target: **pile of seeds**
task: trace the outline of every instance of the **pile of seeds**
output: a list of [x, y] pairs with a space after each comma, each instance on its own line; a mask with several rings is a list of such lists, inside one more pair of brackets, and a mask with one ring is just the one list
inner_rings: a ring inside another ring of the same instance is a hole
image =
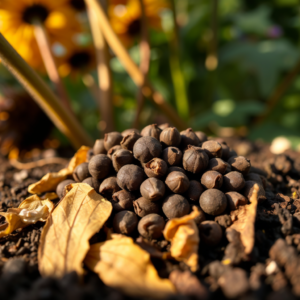
[[196, 219], [202, 239], [207, 245], [216, 245], [222, 240], [222, 228], [213, 218], [228, 213], [241, 205], [247, 204], [252, 194], [255, 183], [259, 184], [259, 203], [265, 200], [264, 180], [252, 167], [249, 160], [243, 156], [239, 156], [221, 140], [207, 140], [207, 136], [202, 132], [195, 132], [190, 128], [180, 133], [175, 127], [167, 127], [163, 129], [154, 124], [146, 127], [140, 132], [136, 130], [127, 130], [123, 133], [113, 132], [106, 134], [104, 139], [97, 140], [93, 148], [89, 153], [89, 162], [80, 164], [75, 170], [73, 174], [74, 181], [69, 179], [60, 183], [57, 188], [57, 195], [63, 198], [65, 186], [73, 182], [83, 182], [88, 184], [113, 204], [112, 225], [114, 232], [129, 235], [134, 235], [137, 229], [140, 235], [147, 239], [161, 239], [166, 220], [181, 217], [190, 213], [193, 206], [197, 206], [201, 215]]

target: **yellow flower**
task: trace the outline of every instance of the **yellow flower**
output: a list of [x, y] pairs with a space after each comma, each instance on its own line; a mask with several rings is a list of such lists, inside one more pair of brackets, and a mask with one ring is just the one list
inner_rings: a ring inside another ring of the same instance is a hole
[[96, 66], [95, 51], [94, 46], [81, 47], [83, 46], [78, 46], [67, 53], [65, 56], [58, 58], [58, 69], [61, 76], [64, 77], [70, 74], [75, 76], [79, 74], [83, 74], [89, 71]]
[[[140, 5], [139, 0], [110, 0], [109, 10], [108, 11], [110, 19], [111, 24], [114, 30], [117, 34], [125, 46], [131, 46], [137, 38], [139, 38], [141, 30], [141, 22], [142, 14]], [[145, 13], [147, 20], [148, 26], [155, 29], [161, 29], [161, 20], [160, 13], [169, 6], [167, 0], [143, 0], [145, 8]]]
[[68, 5], [66, 0], [0, 0], [0, 31], [18, 52], [29, 64], [35, 68], [41, 68], [43, 65], [42, 60], [35, 37], [33, 24], [36, 20], [44, 25], [49, 37], [50, 44], [58, 43], [68, 46], [72, 43], [72, 39], [77, 34], [81, 32], [81, 26], [77, 19], [73, 9]]

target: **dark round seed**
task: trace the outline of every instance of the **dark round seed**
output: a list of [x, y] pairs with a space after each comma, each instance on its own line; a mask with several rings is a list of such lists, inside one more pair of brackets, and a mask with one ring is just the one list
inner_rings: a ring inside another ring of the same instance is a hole
[[216, 141], [212, 140], [211, 140], [204, 142], [202, 145], [202, 149], [206, 152], [209, 157], [210, 158], [217, 157], [221, 158], [222, 156], [222, 148], [221, 144]]
[[228, 192], [224, 195], [226, 195], [228, 203], [228, 205], [231, 211], [235, 210], [240, 206], [248, 204], [248, 199], [244, 196], [237, 192]]
[[99, 193], [108, 199], [111, 199], [113, 194], [121, 190], [117, 183], [117, 178], [115, 177], [108, 177], [110, 178], [106, 178], [101, 184], [99, 188]]
[[113, 219], [113, 229], [115, 233], [119, 233], [127, 235], [130, 235], [136, 228], [138, 223], [138, 219], [135, 213], [130, 211], [125, 211], [127, 210], [123, 211], [122, 211], [116, 214]]
[[195, 133], [200, 141], [200, 143], [202, 143], [206, 141], [207, 141], [207, 136], [204, 132], [200, 131], [196, 131]]
[[133, 208], [133, 202], [136, 198], [134, 194], [125, 190], [121, 190], [116, 192], [112, 195], [112, 200], [111, 202], [115, 211], [132, 210]]
[[85, 179], [81, 182], [84, 183], [85, 183], [89, 185], [93, 188], [96, 190], [94, 191], [99, 191], [99, 186], [100, 188], [101, 181], [97, 179], [92, 177], [89, 177]]
[[93, 149], [89, 149], [87, 153], [87, 162], [89, 162], [94, 155]]
[[141, 236], [148, 239], [157, 239], [161, 237], [163, 233], [163, 230], [165, 226], [165, 222], [162, 216], [161, 216], [157, 214], [150, 214], [145, 216], [139, 221], [138, 226], [138, 230]]
[[249, 172], [251, 166], [250, 161], [243, 156], [236, 156], [238, 157], [233, 157], [229, 158], [227, 162], [231, 165], [232, 170], [240, 172], [245, 175], [246, 174]]
[[132, 132], [134, 132], [138, 134], [140, 134], [139, 130], [134, 128], [130, 128], [132, 129], [127, 129], [125, 130], [121, 133], [123, 137]]
[[112, 161], [112, 155], [117, 151], [123, 148], [119, 145], [116, 145], [114, 146], [107, 151], [107, 155]]
[[220, 158], [212, 158], [211, 160], [210, 158], [207, 168], [207, 170], [211, 170], [216, 171], [222, 174], [225, 174], [227, 167], [227, 163], [225, 162]]
[[244, 180], [249, 181], [254, 181], [263, 186], [263, 180], [261, 176], [259, 174], [255, 173], [249, 173], [243, 177], [246, 179]]
[[177, 146], [179, 145], [181, 141], [181, 137], [179, 131], [174, 127], [168, 127], [163, 130], [160, 135], [160, 142], [165, 146]]
[[140, 186], [144, 180], [145, 175], [143, 169], [135, 165], [131, 164], [130, 165], [126, 165], [121, 168], [117, 174], [117, 182], [119, 186], [123, 189], [130, 191], [135, 191], [140, 189]]
[[144, 165], [144, 170], [147, 176], [149, 177], [160, 178], [165, 176], [167, 172], [167, 165], [165, 161], [159, 158], [154, 158]]
[[151, 201], [156, 201], [160, 199], [164, 196], [165, 192], [165, 184], [160, 180], [156, 178], [148, 178], [141, 184], [140, 188], [140, 192], [143, 197]]
[[286, 174], [290, 172], [293, 166], [292, 163], [291, 159], [288, 156], [284, 154], [281, 154], [276, 156], [274, 162], [274, 166], [277, 171], [281, 173]]
[[154, 138], [149, 136], [146, 136], [141, 138], [134, 144], [133, 151], [134, 157], [139, 160], [143, 163], [147, 163], [148, 162], [155, 157], [160, 157], [162, 151], [162, 147], [159, 141]]
[[107, 152], [107, 151], [104, 146], [104, 139], [97, 139], [95, 142], [95, 143], [93, 147], [93, 151], [94, 155], [101, 154], [106, 154]]
[[229, 159], [230, 157], [234, 157], [238, 156], [236, 151], [231, 148], [229, 148]]
[[111, 132], [106, 134], [105, 133], [104, 142], [104, 146], [107, 151], [111, 148], [116, 145], [120, 145], [121, 140], [122, 142], [123, 137], [121, 133], [117, 132]]
[[163, 160], [171, 166], [177, 166], [182, 164], [182, 153], [180, 149], [176, 147], [168, 147], [163, 150], [162, 155]]
[[203, 186], [199, 182], [195, 180], [191, 180], [190, 183], [189, 187], [185, 194], [187, 198], [193, 201], [199, 201], [200, 196], [203, 192], [204, 190]]
[[131, 132], [124, 136], [120, 144], [122, 148], [128, 150], [132, 151], [133, 149], [133, 147], [136, 142], [141, 136], [140, 134], [133, 131], [131, 131]]
[[61, 198], [65, 195], [65, 191], [64, 190], [67, 185], [74, 183], [77, 183], [73, 180], [69, 179], [63, 181], [58, 184], [56, 189], [56, 193], [59, 198]]
[[186, 215], [189, 214], [190, 210], [190, 205], [188, 201], [182, 196], [177, 194], [173, 194], [166, 197], [163, 202], [162, 208], [163, 212], [168, 219], [178, 218]]
[[227, 206], [227, 199], [224, 193], [219, 190], [215, 189], [208, 189], [201, 194], [199, 204], [200, 202], [200, 206], [204, 212], [210, 215], [216, 216], [222, 214], [225, 210]]
[[185, 130], [181, 132], [180, 131], [181, 139], [181, 148], [184, 149], [189, 145], [191, 145], [198, 146], [200, 143], [200, 141], [198, 137], [194, 131], [193, 132], [192, 128], [189, 128]]
[[265, 201], [266, 200], [265, 191], [263, 187], [263, 186], [260, 185], [253, 181], [245, 181], [245, 185], [243, 191], [242, 189], [242, 194], [250, 201], [252, 195], [254, 190], [254, 185], [257, 184], [259, 188], [257, 195], [258, 201], [258, 203], [261, 203]]
[[170, 127], [170, 124], [168, 123], [164, 123], [158, 126], [161, 130], [167, 129], [166, 128]]
[[81, 182], [85, 179], [91, 176], [90, 175], [88, 168], [89, 163], [83, 163], [79, 165], [78, 165], [73, 172], [73, 177], [76, 182]]
[[133, 163], [133, 159], [134, 159], [131, 151], [123, 149], [118, 149], [120, 150], [115, 151], [113, 155], [112, 156], [112, 160], [113, 166], [116, 172], [118, 172], [124, 165], [131, 164]]
[[204, 171], [207, 167], [209, 162], [209, 158], [205, 151], [203, 150], [199, 147], [192, 146], [188, 146], [188, 149], [184, 152], [183, 159], [183, 165], [184, 169], [195, 174]]
[[213, 221], [203, 221], [199, 226], [200, 236], [200, 240], [204, 242], [206, 244], [210, 246], [215, 246], [219, 244], [221, 242], [223, 234], [222, 230], [220, 226], [217, 222]]
[[189, 187], [190, 183], [188, 178], [184, 173], [175, 171], [170, 173], [169, 173], [165, 181], [165, 183], [171, 191], [177, 194], [181, 194], [185, 192], [186, 192]]
[[100, 154], [93, 156], [89, 163], [88, 167], [90, 175], [93, 177], [97, 179], [102, 179], [108, 176], [112, 168], [112, 163], [110, 159], [107, 155], [103, 154]]
[[183, 172], [181, 173], [186, 174], [186, 171], [182, 168], [178, 166], [171, 166], [173, 167], [169, 167], [167, 170], [167, 174], [170, 174], [172, 172], [176, 172], [174, 171], [179, 172]]
[[141, 135], [144, 136], [150, 136], [156, 138], [159, 142], [160, 135], [162, 131], [162, 129], [161, 129], [156, 125], [158, 124], [152, 124], [147, 126], [141, 131]]
[[226, 168], [225, 174], [226, 174], [232, 171], [231, 166], [229, 163], [225, 162], [227, 167]]
[[158, 202], [153, 202], [143, 197], [141, 197], [134, 201], [133, 200], [133, 205], [135, 213], [140, 217], [143, 217], [149, 214], [150, 214], [154, 213], [159, 214], [161, 210], [161, 204]]
[[193, 211], [193, 207], [197, 207], [198, 211], [199, 211], [199, 215], [194, 219], [195, 223], [198, 225], [204, 221], [206, 220], [205, 214], [201, 208], [200, 206], [194, 204], [192, 205], [192, 209]]
[[226, 191], [237, 191], [241, 190], [244, 186], [245, 185], [245, 181], [243, 175], [239, 172], [235, 171], [231, 171], [223, 176], [223, 186]]
[[223, 158], [226, 162], [229, 158], [230, 156], [230, 149], [227, 144], [223, 144], [223, 143], [221, 144], [222, 150], [222, 160]]
[[213, 171], [211, 170], [204, 173], [201, 178], [201, 184], [207, 189], [218, 189], [222, 187], [223, 182], [223, 178], [222, 174], [216, 171]]

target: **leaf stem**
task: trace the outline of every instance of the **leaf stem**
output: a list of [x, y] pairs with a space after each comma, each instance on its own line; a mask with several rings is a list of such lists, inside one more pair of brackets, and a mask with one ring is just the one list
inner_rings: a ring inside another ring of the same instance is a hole
[[55, 60], [52, 52], [47, 33], [42, 23], [35, 19], [34, 24], [34, 31], [37, 43], [48, 75], [50, 79], [54, 84], [56, 88], [58, 94], [66, 108], [70, 111], [72, 111], [69, 98], [66, 91], [59, 74]]
[[188, 126], [185, 121], [182, 120], [172, 106], [171, 106], [166, 102], [161, 94], [154, 90], [150, 83], [146, 80], [140, 69], [138, 67], [134, 62], [122, 44], [113, 30], [105, 13], [103, 9], [101, 4], [95, 0], [85, 0], [88, 5], [97, 15], [98, 23], [107, 42], [116, 55], [122, 63], [132, 79], [138, 87], [142, 87], [142, 92], [145, 97], [151, 99], [171, 121], [171, 122], [181, 130], [187, 128]]
[[87, 12], [93, 38], [96, 53], [97, 65], [98, 79], [99, 91], [99, 95], [97, 98], [99, 102], [100, 112], [101, 117], [103, 126], [102, 128], [104, 132], [109, 132], [114, 131], [115, 128], [113, 112], [112, 89], [112, 78], [110, 69], [109, 64], [110, 57], [109, 56], [108, 47], [100, 27], [98, 23], [97, 16], [90, 6], [86, 4], [87, 8]]
[[[145, 10], [145, 6], [143, 0], [139, 0], [140, 5], [142, 14], [142, 19], [141, 26], [142, 24], [141, 33], [141, 40], [139, 45], [140, 53], [140, 64], [139, 68], [146, 80], [148, 74], [150, 62], [151, 51], [149, 43], [148, 28], [147, 20]], [[133, 128], [138, 128], [140, 115], [142, 111], [145, 102], [145, 98], [142, 91], [143, 87], [140, 87], [138, 91], [137, 98], [137, 108], [135, 118], [133, 124]]]
[[49, 117], [61, 132], [67, 136], [75, 148], [78, 148], [82, 145], [92, 146], [92, 141], [80, 124], [76, 119], [63, 105], [37, 73], [29, 66], [4, 37], [0, 32], [0, 57], [4, 65], [16, 78], [32, 96], [33, 98]]

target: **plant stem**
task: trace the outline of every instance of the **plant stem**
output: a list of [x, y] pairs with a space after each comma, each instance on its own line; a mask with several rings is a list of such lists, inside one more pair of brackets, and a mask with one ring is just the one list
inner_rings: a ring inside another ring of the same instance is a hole
[[176, 126], [181, 130], [188, 127], [185, 121], [182, 120], [174, 109], [164, 99], [161, 94], [154, 90], [150, 83], [146, 80], [144, 76], [138, 67], [131, 58], [113, 30], [103, 9], [101, 4], [94, 0], [86, 0], [86, 2], [97, 15], [98, 23], [107, 42], [116, 55], [122, 63], [132, 79], [138, 87], [142, 87], [142, 91], [144, 96], [150, 98], [161, 110], [167, 116], [168, 116], [172, 123]]
[[55, 85], [58, 94], [66, 108], [71, 111], [70, 101], [64, 86], [58, 72], [57, 66], [52, 52], [47, 33], [42, 23], [36, 20], [35, 19], [34, 26], [34, 30], [37, 43], [47, 72], [50, 79]]
[[4, 65], [18, 80], [31, 95], [38, 104], [45, 112], [61, 132], [67, 136], [75, 148], [79, 148], [82, 145], [92, 146], [92, 141], [80, 124], [72, 114], [70, 114], [51, 90], [41, 78], [23, 59], [8, 42], [0, 32], [0, 57]]
[[293, 83], [300, 71], [300, 60], [299, 60], [283, 79], [275, 89], [267, 101], [267, 107], [264, 113], [256, 118], [253, 123], [257, 125], [263, 122], [270, 114], [277, 104], [278, 102], [281, 98], [286, 92], [291, 85]]
[[170, 63], [171, 73], [175, 95], [176, 104], [178, 113], [183, 119], [188, 120], [189, 114], [189, 103], [186, 89], [186, 85], [184, 76], [182, 70], [180, 60], [180, 48], [179, 40], [178, 27], [176, 19], [176, 8], [174, 0], [171, 0], [171, 4], [173, 20], [173, 24], [174, 28], [173, 32], [169, 34], [170, 44]]
[[93, 38], [95, 48], [96, 52], [97, 64], [98, 79], [99, 89], [99, 96], [97, 99], [99, 100], [100, 114], [102, 119], [104, 132], [109, 132], [114, 131], [115, 127], [114, 122], [113, 110], [112, 91], [112, 78], [110, 69], [109, 64], [109, 58], [110, 60], [107, 44], [101, 31], [101, 29], [98, 23], [97, 16], [95, 13], [87, 3], [87, 12]]
[[[145, 12], [145, 6], [143, 2], [143, 0], [139, 0], [142, 14], [142, 20], [141, 37], [140, 46], [139, 44], [140, 52], [140, 70], [142, 73], [144, 77], [144, 79], [146, 79], [148, 74], [150, 62], [151, 51], [149, 43], [148, 30], [147, 20]], [[145, 98], [142, 91], [143, 87], [141, 87], [140, 87], [138, 91], [137, 98], [137, 107], [136, 114], [133, 125], [133, 128], [138, 128], [140, 115], [142, 111], [145, 102]], [[145, 82], [144, 82], [143, 86], [144, 86]]]

